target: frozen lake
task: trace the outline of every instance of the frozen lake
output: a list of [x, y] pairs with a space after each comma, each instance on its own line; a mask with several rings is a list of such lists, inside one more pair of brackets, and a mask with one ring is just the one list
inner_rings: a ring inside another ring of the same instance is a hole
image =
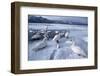
[[[75, 25], [59, 24], [49, 24], [45, 23], [47, 24], [43, 23], [45, 24], [41, 23], [33, 23], [29, 24], [29, 29], [32, 29], [33, 31], [36, 30], [43, 30], [45, 27], [45, 25], [48, 25], [48, 30], [60, 30], [58, 31], [66, 30], [70, 30], [69, 38], [67, 39], [63, 37], [60, 39], [60, 47], [58, 50], [56, 47], [56, 43], [51, 39], [47, 40], [47, 45], [46, 47], [42, 49], [37, 51], [33, 50], [32, 50], [36, 44], [40, 43], [41, 41], [42, 40], [37, 40], [29, 41], [28, 44], [28, 60], [48, 60], [63, 59], [74, 59], [87, 58], [88, 56], [88, 49], [87, 51], [88, 47], [88, 39], [87, 41], [88, 37], [88, 26], [82, 25]], [[86, 55], [85, 57], [79, 56], [75, 53], [72, 51], [71, 46], [72, 44], [70, 42], [70, 38], [73, 38], [74, 41], [77, 46], [79, 46], [82, 50], [83, 52], [83, 49]]]

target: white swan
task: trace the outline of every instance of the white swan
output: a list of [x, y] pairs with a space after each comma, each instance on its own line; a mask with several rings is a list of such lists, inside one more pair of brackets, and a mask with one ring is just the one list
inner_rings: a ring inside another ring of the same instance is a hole
[[71, 48], [73, 52], [79, 56], [86, 57], [86, 55], [84, 51], [85, 50], [82, 50], [79, 46], [75, 45], [75, 43], [72, 39], [72, 43]]
[[65, 38], [68, 38], [69, 32], [66, 32], [65, 34]]
[[52, 40], [55, 41], [59, 40], [60, 39], [60, 35], [59, 31], [55, 31], [56, 34]]
[[47, 39], [46, 36], [43, 40], [35, 45], [32, 50], [35, 51], [37, 51], [46, 47], [47, 45]]
[[30, 38], [35, 39], [42, 37], [41, 36], [39, 32], [38, 32]]
[[53, 39], [53, 41], [55, 41], [57, 45], [55, 46], [58, 48], [60, 48], [59, 42], [60, 38], [60, 33], [58, 32], [56, 32], [56, 34]]

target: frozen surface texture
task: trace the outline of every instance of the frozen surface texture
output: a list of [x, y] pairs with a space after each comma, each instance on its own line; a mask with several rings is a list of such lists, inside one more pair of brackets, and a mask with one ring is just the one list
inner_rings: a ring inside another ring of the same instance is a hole
[[[88, 26], [79, 25], [75, 25], [59, 24], [53, 24], [49, 26], [48, 25], [48, 29], [47, 31], [51, 32], [47, 34], [54, 35], [55, 35], [54, 32], [57, 31], [62, 32], [68, 30], [70, 31], [68, 35], [69, 35], [68, 38], [64, 38], [66, 37], [62, 36], [59, 41], [60, 48], [57, 48], [56, 46], [56, 42], [52, 40], [54, 38], [50, 37], [52, 38], [48, 37], [48, 39], [46, 41], [46, 46], [42, 48], [37, 50], [36, 50], [32, 48], [37, 48], [42, 47], [40, 46], [36, 47], [36, 45], [44, 44], [42, 46], [45, 45], [43, 41], [42, 42], [43, 38], [43, 34], [40, 34], [40, 38], [34, 39], [32, 40], [31, 38], [35, 33], [34, 31], [37, 31], [37, 29], [39, 33], [40, 30], [44, 30], [45, 27], [43, 23], [39, 23], [39, 24], [34, 23], [32, 24], [33, 23], [29, 24], [29, 30], [32, 30], [31, 32], [29, 32], [29, 39], [31, 39], [31, 40], [28, 41], [28, 60], [48, 60], [63, 59], [75, 59], [88, 58], [88, 39], [87, 41], [88, 37], [88, 29], [87, 31]], [[79, 50], [84, 52], [81, 53], [85, 53], [86, 56], [84, 57], [75, 53], [76, 52], [73, 52], [72, 48], [71, 50], [72, 41], [76, 42], [75, 43], [75, 46], [77, 46], [83, 50]], [[49, 24], [44, 24], [47, 25]], [[32, 34], [32, 32], [33, 30], [33, 32]]]

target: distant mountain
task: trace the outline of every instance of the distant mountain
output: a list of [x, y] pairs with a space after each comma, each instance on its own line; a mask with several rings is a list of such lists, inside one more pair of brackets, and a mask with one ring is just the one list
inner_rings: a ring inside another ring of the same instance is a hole
[[53, 23], [54, 21], [49, 20], [40, 16], [40, 17], [33, 16], [29, 16], [28, 21], [30, 23]]
[[35, 16], [29, 15], [28, 18], [28, 23], [51, 23], [60, 24], [64, 24], [77, 25], [87, 25], [87, 23], [83, 21], [79, 18], [72, 18], [61, 20], [52, 20], [54, 19], [51, 20], [47, 18], [45, 18], [41, 16]]

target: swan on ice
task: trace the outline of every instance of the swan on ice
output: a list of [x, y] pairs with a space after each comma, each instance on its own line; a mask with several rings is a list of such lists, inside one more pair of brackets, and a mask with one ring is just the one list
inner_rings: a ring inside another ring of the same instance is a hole
[[30, 38], [35, 39], [41, 38], [40, 32], [38, 32]]
[[60, 33], [57, 31], [56, 30], [56, 35], [54, 36], [53, 41], [55, 41], [57, 43], [56, 47], [59, 48], [60, 48], [59, 41], [60, 37]]
[[46, 36], [43, 40], [35, 45], [32, 50], [35, 51], [37, 51], [46, 47], [47, 45], [47, 39]]
[[78, 55], [79, 56], [86, 57], [86, 55], [83, 49], [82, 50], [79, 46], [75, 45], [75, 43], [72, 39], [71, 42], [72, 40], [72, 45], [70, 47], [74, 53]]
[[69, 37], [69, 35], [70, 31], [68, 29], [65, 34], [65, 38], [68, 39]]
[[48, 35], [47, 31], [48, 27], [46, 26], [44, 33], [44, 39], [40, 42], [35, 45], [33, 49], [33, 50], [37, 51], [46, 47], [47, 45], [47, 35]]

